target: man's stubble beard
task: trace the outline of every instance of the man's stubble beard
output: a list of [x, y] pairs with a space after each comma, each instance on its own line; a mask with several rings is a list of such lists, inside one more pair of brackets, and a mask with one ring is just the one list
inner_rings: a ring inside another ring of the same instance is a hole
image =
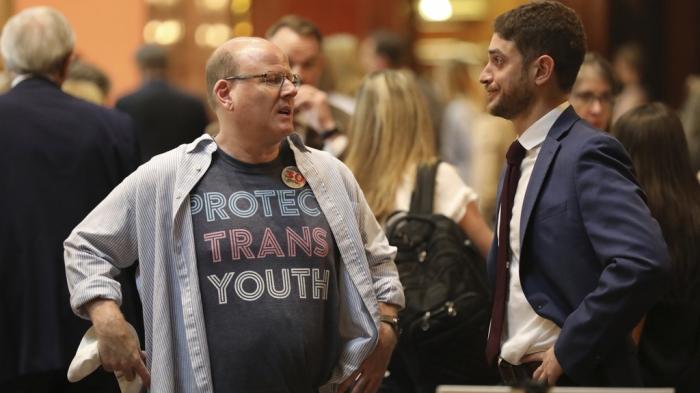
[[527, 109], [531, 103], [534, 94], [532, 89], [527, 85], [527, 76], [525, 72], [522, 72], [514, 90], [509, 94], [501, 93], [500, 100], [492, 107], [488, 110], [492, 115], [504, 118], [510, 120], [512, 119]]

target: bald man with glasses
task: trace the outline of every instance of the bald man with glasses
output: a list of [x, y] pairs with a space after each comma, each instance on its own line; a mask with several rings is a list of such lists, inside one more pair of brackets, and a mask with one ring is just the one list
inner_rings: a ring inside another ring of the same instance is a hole
[[[333, 389], [373, 392], [379, 387], [397, 338], [397, 313], [405, 302], [394, 262], [395, 249], [389, 245], [349, 170], [332, 155], [305, 147], [293, 130], [293, 109], [300, 78], [291, 73], [287, 57], [279, 48], [262, 38], [235, 38], [217, 49], [207, 63], [206, 74], [209, 99], [220, 123], [220, 131], [215, 138], [205, 135], [192, 142], [153, 158], [115, 189], [72, 233], [65, 243], [66, 272], [71, 292], [71, 306], [78, 315], [92, 320], [98, 337], [101, 359], [106, 369], [122, 371], [129, 378], [140, 377], [155, 392], [189, 391], [306, 392]], [[113, 276], [139, 259], [139, 288], [144, 305], [146, 351], [141, 353], [118, 308], [121, 295]]]

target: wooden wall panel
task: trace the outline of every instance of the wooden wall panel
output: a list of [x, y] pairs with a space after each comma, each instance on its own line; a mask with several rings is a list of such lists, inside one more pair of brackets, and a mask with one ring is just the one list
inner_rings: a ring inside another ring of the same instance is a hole
[[586, 33], [588, 50], [598, 53], [606, 57], [610, 55], [609, 36], [610, 35], [609, 28], [610, 21], [609, 0], [559, 0], [563, 3], [575, 10], [581, 19]]
[[287, 14], [296, 14], [309, 19], [318, 25], [324, 35], [339, 33], [351, 33], [363, 37], [373, 30], [381, 28], [408, 34], [412, 28], [408, 23], [411, 2], [407, 0], [358, 0], [354, 1], [332, 0], [267, 0], [263, 1], [254, 1], [252, 8], [252, 18], [256, 35], [264, 36], [265, 32], [276, 20]]
[[511, 9], [528, 2], [528, 0], [500, 0], [496, 1], [487, 1], [487, 11], [482, 20], [443, 23], [439, 25], [433, 23], [419, 22], [418, 33], [419, 38], [455, 38], [471, 42], [487, 44], [489, 43], [493, 33], [493, 22], [498, 15]]
[[184, 32], [182, 37], [179, 41], [167, 46], [169, 59], [168, 78], [170, 83], [204, 100], [206, 96], [204, 77], [204, 71], [207, 59], [215, 48], [198, 46], [195, 41], [195, 33], [198, 26], [203, 23], [223, 23], [230, 26], [232, 20], [227, 6], [225, 10], [212, 12], [203, 10], [194, 0], [180, 0], [173, 5], [168, 7], [148, 5], [146, 9], [147, 20], [178, 20], [184, 25]]
[[[0, 27], [4, 25], [5, 21], [11, 16], [13, 7], [12, 6], [11, 0], [0, 0]], [[3, 68], [3, 63], [2, 56], [0, 56], [0, 70], [4, 69]]]
[[680, 108], [687, 95], [686, 82], [686, 77], [691, 74], [700, 75], [700, 2], [692, 0], [665, 1], [666, 10], [663, 21], [664, 36], [662, 45], [665, 49], [661, 62], [663, 66], [662, 73], [665, 81], [662, 86], [661, 97], [674, 108]]

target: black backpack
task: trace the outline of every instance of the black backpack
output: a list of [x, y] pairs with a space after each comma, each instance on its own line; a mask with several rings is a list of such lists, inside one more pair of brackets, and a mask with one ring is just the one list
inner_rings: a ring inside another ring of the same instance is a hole
[[398, 248], [396, 263], [406, 296], [406, 307], [399, 315], [402, 332], [389, 367], [392, 388], [386, 390], [409, 392], [434, 392], [437, 385], [446, 384], [459, 384], [484, 385], [498, 382], [498, 374], [495, 368], [487, 365], [484, 352], [490, 317], [490, 294], [486, 276], [485, 261], [475, 249], [459, 225], [449, 218], [439, 214], [433, 214], [433, 201], [438, 163], [419, 166], [409, 212], [398, 212], [391, 215], [387, 222], [387, 236], [390, 243]]

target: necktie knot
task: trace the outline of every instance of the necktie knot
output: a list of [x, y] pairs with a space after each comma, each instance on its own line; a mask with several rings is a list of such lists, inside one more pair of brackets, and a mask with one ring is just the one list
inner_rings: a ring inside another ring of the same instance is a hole
[[506, 157], [507, 161], [509, 165], [514, 165], [519, 166], [528, 151], [522, 146], [518, 140], [515, 140], [510, 146], [507, 152]]

